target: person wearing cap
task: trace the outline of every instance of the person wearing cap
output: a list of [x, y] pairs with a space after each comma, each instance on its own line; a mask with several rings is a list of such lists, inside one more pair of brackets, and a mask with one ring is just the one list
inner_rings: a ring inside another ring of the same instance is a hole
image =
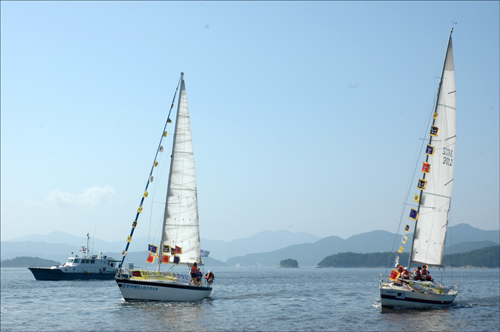
[[410, 272], [409, 272], [407, 267], [404, 267], [401, 277], [403, 278], [401, 279], [409, 280], [410, 278]]
[[212, 270], [209, 270], [205, 277], [207, 281], [208, 285], [209, 285], [213, 282], [214, 278], [214, 274], [210, 271]]

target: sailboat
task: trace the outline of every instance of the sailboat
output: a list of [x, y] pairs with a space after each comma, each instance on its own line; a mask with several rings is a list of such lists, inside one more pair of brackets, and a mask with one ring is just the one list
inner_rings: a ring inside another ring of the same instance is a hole
[[[183, 72], [180, 78], [172, 103], [149, 176], [146, 187], [131, 230], [115, 280], [125, 300], [188, 301], [198, 301], [210, 296], [213, 288], [209, 285], [201, 285], [191, 283], [190, 276], [186, 274], [172, 272], [178, 267], [188, 269], [195, 264], [199, 266], [203, 264], [201, 257], [196, 180], [192, 139], [190, 121]], [[155, 255], [158, 259], [158, 265], [156, 271], [125, 268], [123, 264], [145, 199], [148, 195], [147, 189], [149, 184], [153, 181], [153, 170], [158, 164], [157, 158], [159, 153], [163, 152], [162, 139], [167, 136], [166, 126], [171, 123], [170, 116], [179, 86], [180, 86], [169, 174], [160, 245], [149, 245], [149, 253], [148, 262], [154, 261]], [[162, 272], [162, 266], [166, 267]]]
[[[414, 201], [418, 201], [417, 209], [411, 208], [409, 218], [414, 220], [414, 230], [408, 264], [408, 268], [411, 272], [411, 266], [424, 265], [436, 267], [443, 267], [443, 259], [450, 209], [455, 161], [456, 129], [456, 98], [452, 40], [453, 28], [450, 33], [435, 105], [432, 116], [432, 124], [430, 128], [428, 144], [425, 148], [425, 160], [422, 167], [422, 175], [417, 182], [418, 194], [415, 194]], [[399, 273], [393, 269], [390, 277], [386, 280], [380, 277], [380, 297], [382, 306], [409, 307], [442, 307], [452, 305], [458, 293], [458, 286], [446, 287], [434, 281], [407, 280], [399, 278]], [[401, 242], [406, 243], [406, 235]], [[405, 231], [409, 231], [408, 224]], [[399, 253], [403, 249], [401, 245]]]

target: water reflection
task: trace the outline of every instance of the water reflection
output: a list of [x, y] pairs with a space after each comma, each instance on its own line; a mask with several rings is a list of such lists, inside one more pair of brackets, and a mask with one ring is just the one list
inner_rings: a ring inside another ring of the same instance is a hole
[[439, 309], [431, 308], [427, 309], [403, 308], [395, 309], [382, 307], [381, 312], [383, 321], [393, 328], [395, 330], [413, 330], [417, 329], [422, 330], [438, 330], [442, 331], [449, 330], [453, 330], [453, 316], [450, 312], [450, 308], [437, 308]]
[[[167, 302], [157, 302], [149, 301], [139, 302], [135, 301], [131, 302], [123, 301], [119, 304], [120, 314], [127, 325], [134, 329], [138, 327], [145, 331], [170, 330], [176, 330], [207, 331], [205, 327], [206, 317], [205, 306], [211, 305], [210, 299], [198, 302], [185, 302], [181, 303]], [[130, 321], [133, 317], [134, 321]]]

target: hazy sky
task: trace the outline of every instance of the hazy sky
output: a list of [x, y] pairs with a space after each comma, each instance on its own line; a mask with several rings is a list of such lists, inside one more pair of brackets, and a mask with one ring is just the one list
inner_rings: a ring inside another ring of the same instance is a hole
[[[483, 230], [499, 229], [499, 1], [475, 2], [78, 2], [1, 1], [1, 240], [34, 233], [44, 234], [57, 230], [79, 235], [92, 231], [98, 239], [125, 240], [135, 217], [180, 72], [184, 71], [193, 135], [202, 239], [225, 240], [247, 237], [263, 230], [280, 230], [343, 237], [374, 230], [396, 231], [417, 148], [428, 130], [425, 126], [432, 109], [452, 22], [456, 22], [453, 38], [457, 93], [457, 141], [451, 224], [468, 223]], [[141, 215], [136, 235], [148, 235], [157, 225]], [[164, 198], [161, 188], [149, 198], [158, 203]], [[162, 161], [169, 161], [169, 146]]]

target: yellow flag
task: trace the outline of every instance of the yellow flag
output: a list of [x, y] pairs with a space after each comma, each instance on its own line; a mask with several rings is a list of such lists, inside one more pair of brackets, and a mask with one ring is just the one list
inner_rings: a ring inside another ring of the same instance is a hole
[[404, 249], [401, 245], [398, 252], [399, 253], [401, 253]]
[[419, 195], [417, 194], [415, 194], [414, 199], [415, 202], [419, 202]]
[[130, 243], [132, 239], [132, 236], [129, 235], [127, 238], [127, 242], [129, 242]]

